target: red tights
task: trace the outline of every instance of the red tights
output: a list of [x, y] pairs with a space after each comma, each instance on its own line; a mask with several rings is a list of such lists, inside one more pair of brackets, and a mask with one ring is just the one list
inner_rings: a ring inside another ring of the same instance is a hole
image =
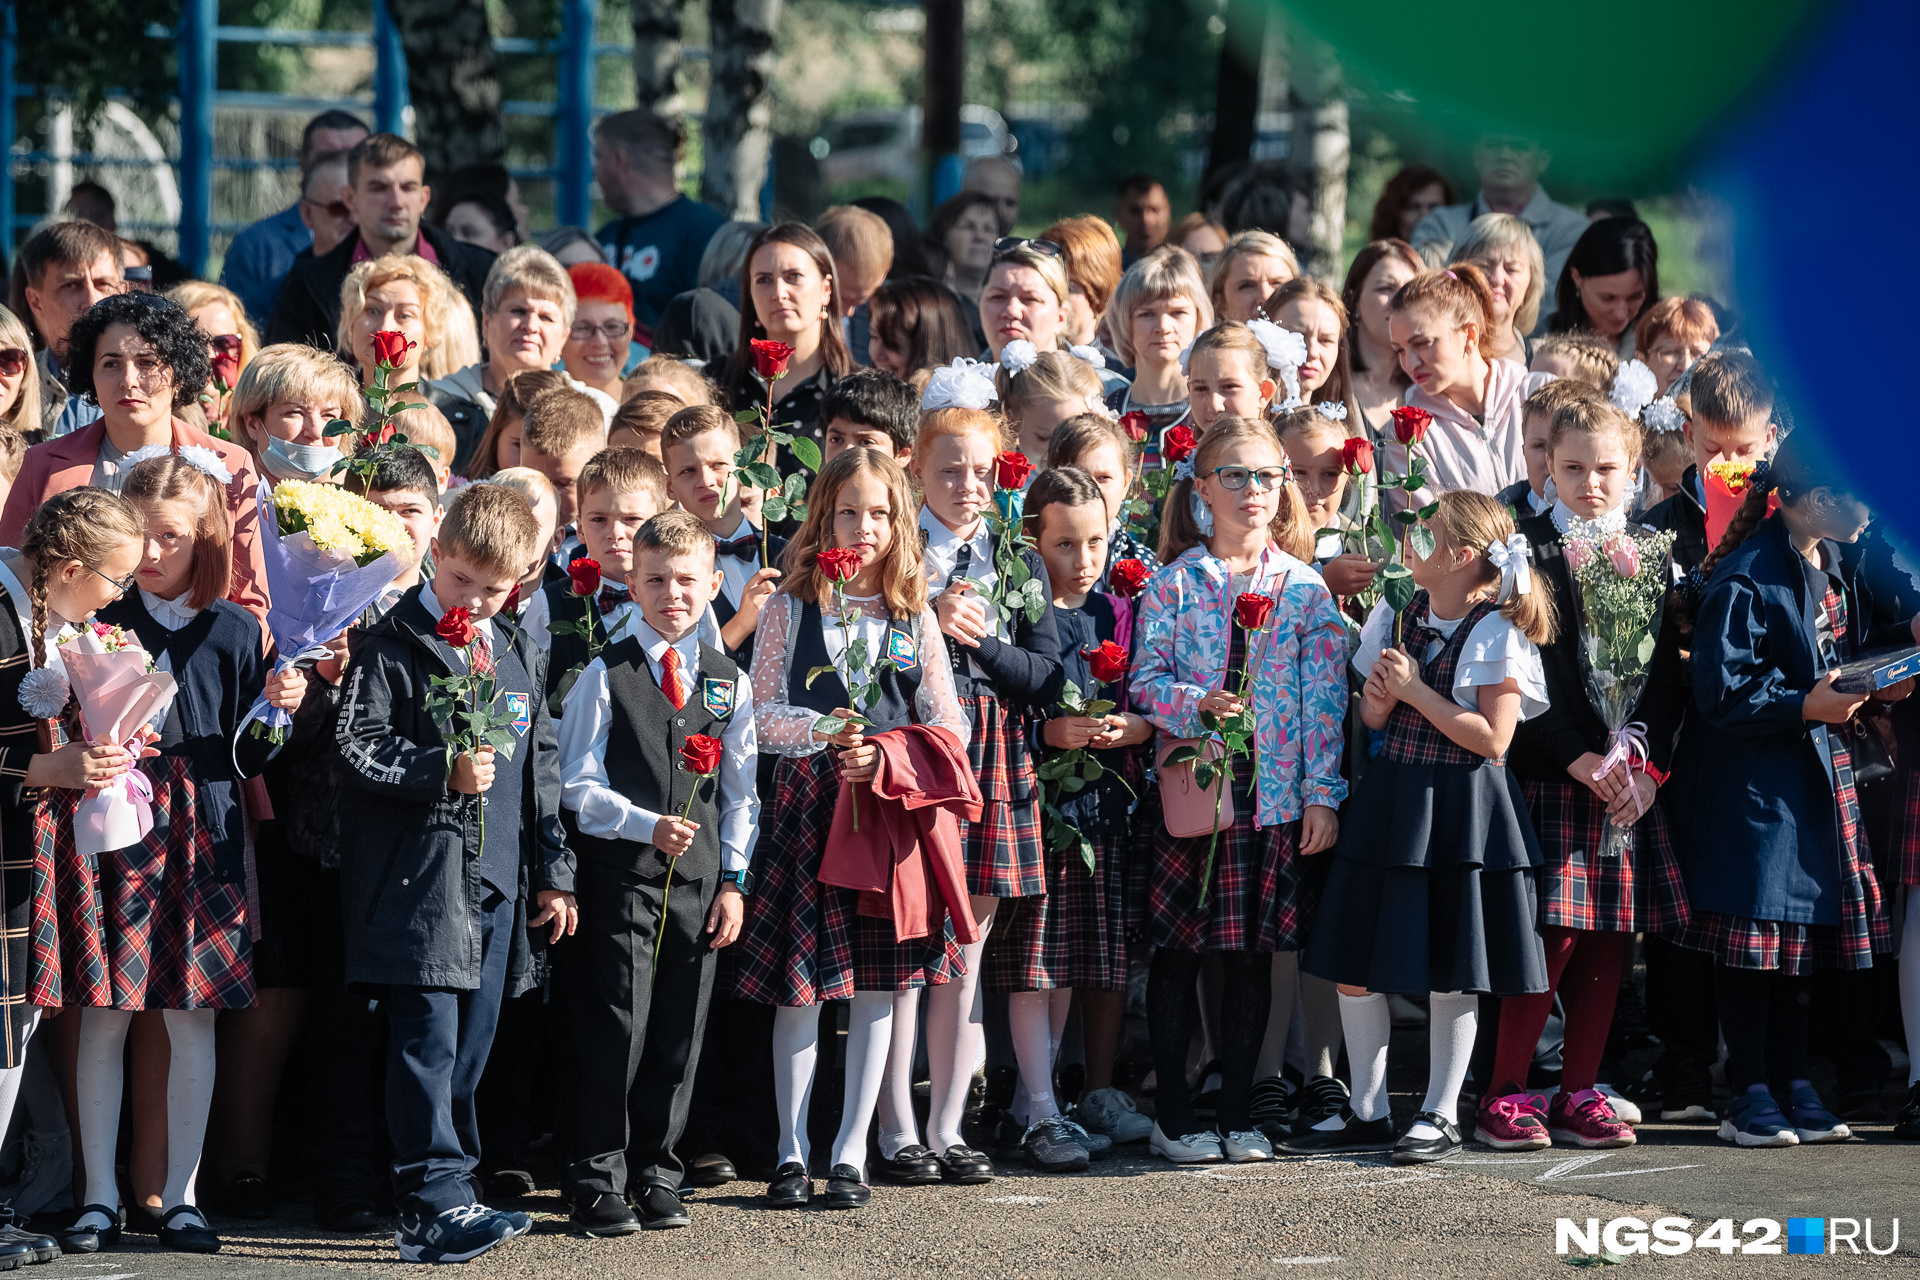
[[1561, 997], [1565, 1018], [1561, 1090], [1569, 1094], [1592, 1088], [1612, 1022], [1619, 986], [1633, 935], [1622, 932], [1583, 931], [1546, 925], [1542, 930], [1549, 981], [1548, 992], [1502, 999], [1493, 1080], [1497, 1089], [1514, 1083], [1524, 1088], [1537, 1044], [1550, 1012], [1556, 989]]

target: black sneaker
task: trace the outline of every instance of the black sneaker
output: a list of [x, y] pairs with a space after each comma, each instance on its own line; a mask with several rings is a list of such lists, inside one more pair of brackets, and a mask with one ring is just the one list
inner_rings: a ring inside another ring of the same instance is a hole
[[1410, 1125], [1408, 1134], [1402, 1136], [1392, 1149], [1390, 1158], [1394, 1164], [1421, 1164], [1442, 1160], [1455, 1153], [1465, 1144], [1456, 1124], [1435, 1112], [1423, 1111], [1415, 1115], [1414, 1125], [1425, 1123], [1439, 1130], [1439, 1136], [1431, 1138], [1413, 1138]]
[[324, 1231], [341, 1234], [359, 1234], [374, 1230], [381, 1225], [372, 1180], [349, 1174], [342, 1174], [328, 1178], [315, 1187], [313, 1208], [316, 1224]]
[[1290, 1131], [1298, 1103], [1299, 1088], [1284, 1076], [1261, 1079], [1254, 1084], [1250, 1096], [1249, 1111], [1252, 1124], [1271, 1140]]
[[1911, 1140], [1920, 1140], [1920, 1082], [1910, 1087], [1907, 1101], [1896, 1118], [1892, 1132], [1895, 1137]]
[[1339, 1113], [1345, 1123], [1341, 1129], [1299, 1129], [1277, 1144], [1278, 1149], [1286, 1154], [1311, 1156], [1337, 1153], [1387, 1151], [1395, 1147], [1396, 1133], [1390, 1115], [1369, 1121], [1359, 1121], [1348, 1107], [1343, 1107]]
[[1346, 1111], [1349, 1101], [1349, 1092], [1346, 1084], [1337, 1078], [1317, 1076], [1307, 1082], [1299, 1091], [1295, 1118], [1291, 1132], [1296, 1135], [1312, 1129], [1316, 1125]]
[[511, 1236], [511, 1227], [501, 1216], [485, 1206], [476, 1203], [433, 1213], [429, 1210], [402, 1210], [394, 1241], [403, 1260], [408, 1262], [451, 1263], [465, 1262], [483, 1254]]
[[1086, 1146], [1078, 1139], [1077, 1128], [1061, 1116], [1055, 1115], [1032, 1125], [1023, 1136], [1021, 1148], [1029, 1164], [1039, 1171], [1053, 1173], [1086, 1170], [1091, 1155]]

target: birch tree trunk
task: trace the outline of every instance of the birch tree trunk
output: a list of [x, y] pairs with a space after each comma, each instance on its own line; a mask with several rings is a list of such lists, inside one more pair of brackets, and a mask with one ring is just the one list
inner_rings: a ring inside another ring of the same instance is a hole
[[678, 70], [683, 54], [679, 0], [631, 0], [631, 16], [633, 32], [633, 67], [637, 108], [650, 110], [663, 118], [680, 115]]
[[500, 108], [502, 95], [484, 0], [387, 0], [406, 55], [410, 99], [415, 113], [415, 136], [425, 156], [429, 180], [467, 163], [504, 162], [507, 139]]
[[710, 0], [710, 90], [701, 133], [704, 156], [700, 198], [737, 220], [759, 220], [761, 188], [766, 175], [771, 146], [771, 88], [775, 74], [774, 37], [780, 10], [780, 0]]

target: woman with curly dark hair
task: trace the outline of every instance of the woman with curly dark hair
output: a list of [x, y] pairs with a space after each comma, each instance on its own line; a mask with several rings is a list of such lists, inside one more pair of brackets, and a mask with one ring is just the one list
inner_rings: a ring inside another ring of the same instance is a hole
[[159, 295], [128, 293], [104, 298], [72, 326], [66, 363], [71, 393], [101, 409], [99, 421], [30, 448], [0, 516], [0, 545], [17, 546], [34, 512], [53, 495], [86, 484], [118, 492], [125, 478], [125, 457], [149, 445], [165, 444], [175, 451], [190, 444], [212, 450], [228, 473], [226, 506], [232, 523], [234, 570], [229, 598], [264, 618], [268, 606], [257, 536], [256, 476], [247, 451], [196, 429], [176, 416], [175, 406], [193, 405], [211, 374], [206, 337], [181, 307]]

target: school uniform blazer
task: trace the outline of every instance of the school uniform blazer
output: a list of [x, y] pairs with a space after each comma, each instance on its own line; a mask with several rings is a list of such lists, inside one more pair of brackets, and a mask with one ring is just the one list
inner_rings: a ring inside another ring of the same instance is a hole
[[[447, 743], [424, 707], [432, 677], [464, 673], [465, 662], [433, 633], [429, 612], [416, 603], [425, 585], [413, 588], [357, 645], [336, 733], [349, 792], [341, 811], [342, 861], [348, 984], [359, 988], [398, 985], [476, 990], [480, 980], [481, 831], [478, 798], [449, 790]], [[528, 901], [541, 889], [573, 890], [576, 864], [560, 822], [560, 778], [555, 734], [540, 690], [547, 658], [523, 631], [510, 629], [512, 647], [534, 683], [529, 727], [510, 766], [522, 769], [522, 813], [493, 812], [491, 820], [521, 822], [521, 862], [506, 990], [510, 998], [536, 985], [545, 955], [539, 934], [526, 929]]]
[[1697, 467], [1690, 465], [1684, 473], [1677, 493], [1647, 511], [1640, 522], [1657, 531], [1674, 533], [1673, 564], [1676, 580], [1698, 567], [1713, 549], [1708, 543], [1705, 519], [1706, 514]]
[[[1696, 612], [1691, 663], [1697, 716], [1690, 717], [1675, 776], [1686, 788], [1674, 810], [1692, 837], [1680, 842], [1689, 902], [1696, 910], [1785, 922], [1832, 924], [1839, 920], [1839, 832], [1826, 727], [1803, 719], [1804, 697], [1826, 670], [1816, 650], [1816, 621], [1827, 578], [1791, 548], [1784, 520], [1777, 513], [1717, 566]], [[1843, 580], [1850, 633], [1838, 656], [1842, 661], [1907, 634], [1905, 625], [1878, 623], [1872, 588], [1855, 559], [1829, 541], [1821, 545]]]
[[[18, 547], [35, 512], [48, 498], [90, 482], [106, 432], [104, 422], [100, 421], [34, 446], [27, 451], [20, 472], [0, 513], [0, 545]], [[177, 419], [172, 419], [173, 447], [197, 445], [214, 450], [233, 477], [227, 487], [227, 509], [231, 523], [233, 544], [233, 583], [228, 597], [264, 622], [268, 608], [264, 563], [260, 548], [256, 496], [258, 479], [249, 453], [237, 446], [210, 436]]]
[[[1843, 561], [1857, 560], [1872, 589], [1874, 605], [1878, 612], [1876, 621], [1890, 624], [1892, 634], [1889, 643], [1902, 646], [1915, 643], [1910, 621], [1920, 612], [1920, 566], [1888, 536], [1883, 521], [1875, 521], [1856, 543], [1841, 547]], [[1892, 705], [1891, 718], [1898, 745], [1897, 758], [1907, 770], [1920, 769], [1920, 696], [1911, 696]]]

